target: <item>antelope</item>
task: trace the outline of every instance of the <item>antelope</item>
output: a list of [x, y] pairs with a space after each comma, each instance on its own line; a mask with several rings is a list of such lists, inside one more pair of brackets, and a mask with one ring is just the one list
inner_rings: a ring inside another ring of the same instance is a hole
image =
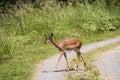
[[57, 70], [57, 68], [62, 57], [64, 55], [67, 65], [67, 69], [69, 70], [69, 66], [66, 53], [66, 50], [74, 50], [77, 54], [78, 61], [76, 69], [78, 69], [80, 61], [80, 57], [81, 57], [84, 64], [85, 66], [86, 64], [84, 61], [83, 57], [81, 55], [80, 49], [82, 44], [83, 43], [79, 40], [75, 38], [70, 38], [59, 41], [55, 41], [53, 38], [53, 33], [49, 34], [51, 35], [45, 35], [44, 33], [45, 38], [45, 42], [44, 43], [46, 44], [51, 42], [57, 49], [58, 47], [59, 52], [60, 50], [60, 55], [58, 59], [57, 63], [55, 67], [55, 70]]

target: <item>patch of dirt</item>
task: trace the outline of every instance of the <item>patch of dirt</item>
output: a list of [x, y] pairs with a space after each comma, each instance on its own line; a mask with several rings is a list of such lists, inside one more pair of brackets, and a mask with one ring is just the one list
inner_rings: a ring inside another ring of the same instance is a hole
[[117, 46], [117, 47], [110, 51], [108, 51], [100, 58], [101, 59], [97, 61], [96, 64], [98, 67], [102, 75], [105, 80], [120, 80], [120, 46]]

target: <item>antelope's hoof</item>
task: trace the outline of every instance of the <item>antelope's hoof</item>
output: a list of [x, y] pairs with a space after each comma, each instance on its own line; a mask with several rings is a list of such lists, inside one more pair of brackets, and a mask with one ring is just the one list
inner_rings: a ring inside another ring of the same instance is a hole
[[55, 71], [57, 71], [56, 67], [54, 70]]
[[86, 66], [86, 63], [84, 63], [84, 66]]
[[65, 69], [68, 71], [71, 69], [69, 68]]
[[74, 67], [74, 70], [77, 71], [78, 71], [78, 67]]

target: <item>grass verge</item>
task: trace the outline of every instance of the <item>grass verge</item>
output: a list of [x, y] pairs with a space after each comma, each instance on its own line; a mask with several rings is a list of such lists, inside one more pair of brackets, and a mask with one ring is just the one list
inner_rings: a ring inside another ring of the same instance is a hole
[[[104, 80], [101, 74], [100, 73], [99, 69], [94, 65], [94, 62], [99, 59], [100, 59], [101, 56], [107, 52], [105, 51], [108, 51], [116, 47], [120, 44], [120, 42], [116, 42], [118, 43], [113, 43], [108, 45], [104, 47], [98, 48], [91, 51], [89, 51], [84, 54], [83, 53], [83, 57], [84, 57], [87, 64], [87, 66], [85, 67], [81, 67], [83, 68], [77, 71], [72, 72], [68, 72], [66, 76], [67, 76], [67, 80]], [[72, 60], [71, 65], [72, 66], [76, 64], [77, 60], [76, 58]]]

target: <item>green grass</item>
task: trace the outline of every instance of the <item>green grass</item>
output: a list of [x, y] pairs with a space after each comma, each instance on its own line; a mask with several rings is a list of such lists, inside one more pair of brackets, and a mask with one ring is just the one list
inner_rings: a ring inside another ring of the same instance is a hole
[[[100, 59], [100, 57], [108, 51], [113, 49], [117, 47], [118, 45], [119, 47], [120, 42], [116, 42], [118, 43], [113, 43], [103, 47], [95, 49], [91, 51], [89, 51], [84, 54], [83, 55], [84, 58], [87, 64], [88, 65], [78, 71], [74, 72], [68, 72], [66, 76], [67, 76], [67, 80], [104, 80], [101, 74], [100, 73], [99, 69], [94, 65], [96, 61]], [[77, 59], [75, 57], [71, 63], [71, 67], [75, 65], [77, 63]]]
[[[31, 80], [33, 75], [32, 76], [35, 66], [35, 64], [39, 63], [40, 61], [45, 59], [48, 58], [48, 57], [53, 55], [55, 51], [52, 47], [43, 46], [43, 47], [39, 47], [39, 45], [35, 44], [37, 45], [31, 45], [20, 48], [23, 50], [19, 52], [15, 55], [11, 57], [13, 57], [14, 58], [7, 60], [2, 60], [2, 62], [0, 64], [0, 80]], [[47, 47], [46, 49], [48, 49], [48, 50], [45, 50], [44, 47]], [[48, 51], [49, 49], [50, 51]]]
[[120, 21], [119, 7], [112, 8], [110, 9], [105, 6], [102, 4], [95, 2], [97, 3], [91, 4], [86, 4], [86, 6], [82, 4], [77, 5], [79, 6], [73, 7], [69, 5], [66, 7], [61, 8], [58, 4], [52, 7], [48, 5], [44, 6], [43, 10], [37, 9], [39, 8], [34, 8], [30, 5], [15, 11], [10, 11], [15, 14], [14, 16], [10, 15], [11, 16], [4, 15], [0, 16], [0, 80], [30, 80], [32, 79], [32, 75], [36, 64], [52, 56], [58, 52], [53, 45], [45, 45], [44, 42], [44, 38], [43, 34], [47, 34], [54, 33], [55, 39], [59, 40], [70, 37], [74, 37], [79, 39], [84, 42], [82, 43], [85, 45], [94, 42], [104, 40], [115, 37], [120, 35], [120, 25], [119, 21]]

